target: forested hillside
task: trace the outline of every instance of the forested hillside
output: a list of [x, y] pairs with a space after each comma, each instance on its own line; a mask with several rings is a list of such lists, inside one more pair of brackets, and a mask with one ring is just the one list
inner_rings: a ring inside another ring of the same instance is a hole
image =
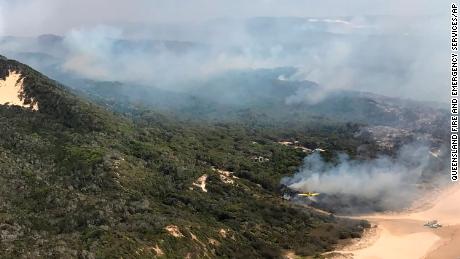
[[353, 152], [364, 141], [353, 137], [358, 126], [327, 121], [296, 127], [277, 127], [185, 120], [148, 110], [139, 111], [134, 115], [120, 115], [78, 97], [63, 86], [20, 63], [2, 58], [0, 62], [0, 76], [5, 79], [12, 70], [24, 76], [24, 101], [38, 103], [38, 112], [16, 106], [0, 105], [0, 249], [2, 258], [149, 258], [153, 257], [176, 258], [278, 258], [290, 250], [299, 255], [317, 255], [332, 248], [339, 240], [359, 236], [368, 223], [342, 219], [314, 211], [309, 208], [291, 204], [281, 198], [279, 182], [282, 177], [294, 173], [305, 155], [302, 150], [279, 144], [281, 140], [290, 139], [310, 148], [327, 148], [326, 157], [337, 151]]

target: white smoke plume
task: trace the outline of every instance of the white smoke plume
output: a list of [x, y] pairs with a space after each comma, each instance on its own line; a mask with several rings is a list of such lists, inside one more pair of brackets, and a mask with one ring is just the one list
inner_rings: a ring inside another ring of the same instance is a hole
[[[433, 156], [428, 147], [418, 144], [410, 144], [402, 147], [394, 158], [383, 155], [371, 160], [353, 160], [345, 155], [339, 155], [338, 162], [334, 163], [325, 162], [318, 153], [307, 156], [302, 167], [294, 176], [282, 179], [282, 183], [295, 190], [302, 192], [312, 191], [322, 193], [323, 197], [318, 199], [319, 205], [323, 207], [341, 212], [353, 213], [376, 210], [397, 210], [407, 207], [415, 198], [419, 197], [422, 191], [419, 184], [426, 178], [434, 179], [433, 183], [441, 179], [439, 170], [443, 170], [432, 164], [441, 163], [438, 158]], [[328, 195], [335, 198], [329, 200]]]
[[252, 57], [250, 53], [232, 53], [218, 46], [209, 45], [199, 42], [160, 41], [150, 40], [126, 40], [124, 31], [118, 27], [104, 26], [97, 26], [92, 28], [84, 28], [74, 29], [64, 35], [63, 47], [66, 51], [62, 67], [63, 71], [72, 73], [82, 77], [97, 80], [118, 81], [148, 85], [175, 90], [185, 81], [205, 78], [221, 72], [235, 69], [257, 67], [276, 67], [275, 63], [270, 64], [263, 60]]

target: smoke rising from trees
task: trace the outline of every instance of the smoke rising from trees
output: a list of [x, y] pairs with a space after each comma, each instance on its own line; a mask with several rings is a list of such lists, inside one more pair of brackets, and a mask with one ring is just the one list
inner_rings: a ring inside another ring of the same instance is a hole
[[378, 210], [398, 210], [409, 206], [411, 202], [422, 194], [419, 184], [425, 180], [430, 179], [435, 183], [441, 183], [443, 178], [441, 172], [444, 164], [440, 158], [433, 156], [428, 147], [421, 144], [409, 144], [402, 147], [395, 157], [381, 156], [371, 160], [352, 160], [346, 154], [339, 155], [337, 163], [325, 162], [318, 153], [307, 156], [302, 167], [294, 176], [282, 179], [282, 183], [295, 190], [302, 192], [313, 191], [325, 194], [317, 200], [320, 206], [337, 211], [351, 213], [366, 212]]

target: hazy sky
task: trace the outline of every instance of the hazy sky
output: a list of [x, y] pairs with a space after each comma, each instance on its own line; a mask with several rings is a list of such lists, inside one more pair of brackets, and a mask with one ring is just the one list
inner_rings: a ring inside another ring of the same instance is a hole
[[258, 16], [336, 16], [359, 15], [373, 15], [378, 14], [411, 16], [416, 15], [435, 15], [449, 12], [450, 1], [442, 0], [348, 0], [265, 0], [234, 0], [230, 1], [222, 0], [134, 0], [130, 1], [118, 0], [0, 0], [0, 23], [2, 35], [34, 35], [42, 33], [63, 33], [73, 27], [89, 26], [101, 24], [149, 23], [165, 23], [196, 22], [222, 17], [233, 18], [244, 18]]
[[[61, 47], [65, 52], [55, 53], [61, 49], [54, 47], [38, 51], [36, 43], [5, 42], [0, 47], [1, 53], [45, 51], [63, 60], [61, 69], [83, 77], [97, 80], [142, 81], [146, 84], [161, 85], [169, 88], [178, 81], [205, 77], [231, 69], [250, 69], [292, 66], [299, 70], [293, 80], [312, 80], [323, 86], [325, 94], [336, 89], [349, 89], [365, 91], [400, 97], [427, 100], [448, 101], [448, 95], [438, 89], [448, 85], [450, 0], [227, 0], [0, 0], [0, 36], [34, 36], [47, 33], [63, 34], [64, 40]], [[191, 41], [206, 44], [206, 52], [198, 48], [181, 55], [165, 50], [122, 47], [117, 43], [116, 39], [133, 39], [137, 37], [143, 39]], [[312, 19], [326, 21], [319, 24], [305, 18], [301, 24], [292, 19], [268, 19], [272, 23], [255, 22], [246, 24], [243, 19], [262, 16], [269, 17], [325, 17], [329, 19]], [[334, 34], [333, 38], [322, 38], [315, 30]], [[379, 19], [364, 17], [367, 15], [390, 15]], [[337, 16], [353, 16], [353, 19], [336, 19]]]

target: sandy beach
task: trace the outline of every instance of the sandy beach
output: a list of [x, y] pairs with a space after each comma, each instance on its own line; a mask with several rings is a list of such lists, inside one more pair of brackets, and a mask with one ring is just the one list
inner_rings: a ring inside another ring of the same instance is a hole
[[[367, 234], [362, 238], [343, 248], [330, 254], [329, 258], [341, 258], [390, 259], [399, 258], [410, 259], [414, 258], [441, 259], [456, 259], [460, 258], [460, 184], [454, 184], [437, 195], [436, 198], [413, 210], [402, 213], [389, 213], [377, 214], [359, 217], [370, 221], [375, 227], [370, 230], [371, 234]], [[433, 229], [423, 225], [431, 220], [437, 220], [444, 227]]]

